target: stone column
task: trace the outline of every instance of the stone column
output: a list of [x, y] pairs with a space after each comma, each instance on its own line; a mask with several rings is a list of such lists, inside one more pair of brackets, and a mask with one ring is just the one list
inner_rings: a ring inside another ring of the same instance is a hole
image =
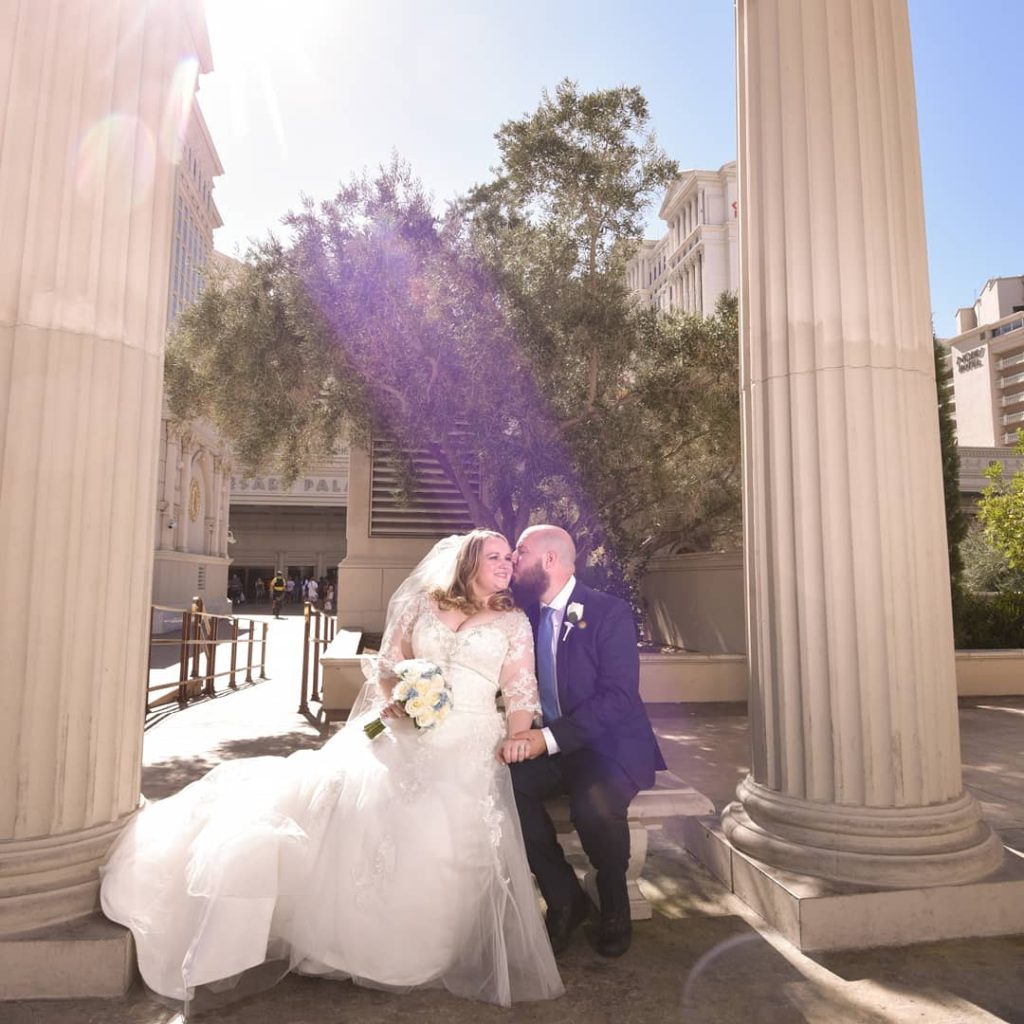
[[222, 549], [220, 553], [226, 557], [230, 557], [230, 549], [228, 543], [228, 533], [230, 526], [230, 508], [231, 476], [233, 468], [230, 463], [222, 461], [221, 497], [222, 519], [220, 534]]
[[226, 506], [224, 502], [224, 490], [223, 463], [219, 457], [214, 456], [212, 477], [213, 483], [211, 501], [213, 512], [213, 528], [209, 551], [210, 555], [223, 557], [226, 553], [226, 542], [225, 538], [226, 530]]
[[57, 943], [35, 976], [26, 976], [20, 935], [87, 915], [98, 906], [98, 867], [118, 830], [138, 805], [161, 399], [161, 380], [172, 220], [174, 147], [194, 93], [197, 52], [209, 63], [202, 12], [198, 4], [121, 0], [12, 0], [0, 8], [0, 125], [0, 225], [0, 563], [12, 589], [0, 620], [0, 706], [0, 936], [4, 941], [0, 996], [39, 994], [34, 983], [62, 995], [102, 989], [104, 980], [92, 974], [88, 954]]
[[179, 509], [176, 515], [176, 526], [173, 533], [175, 551], [184, 552], [188, 550], [188, 535], [190, 487], [192, 478], [193, 440], [189, 433], [183, 432], [181, 436], [179, 462], [177, 471], [178, 479]]
[[173, 550], [174, 531], [168, 527], [175, 516], [174, 502], [178, 475], [178, 465], [180, 458], [180, 438], [177, 430], [167, 421], [166, 427], [167, 433], [165, 455], [163, 498], [164, 507], [160, 519], [160, 534], [158, 538], [158, 547], [163, 550]]
[[738, 0], [738, 31], [742, 377], [744, 437], [745, 533], [752, 769], [722, 821], [733, 847], [775, 867], [872, 886], [932, 885], [976, 880], [999, 866], [1003, 851], [962, 784], [916, 109], [906, 0]]

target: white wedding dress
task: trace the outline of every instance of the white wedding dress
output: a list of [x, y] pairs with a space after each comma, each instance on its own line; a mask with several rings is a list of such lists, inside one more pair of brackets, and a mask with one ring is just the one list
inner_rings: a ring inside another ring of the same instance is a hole
[[454, 632], [438, 619], [428, 597], [416, 599], [385, 643], [380, 662], [386, 666], [409, 651], [440, 666], [453, 691], [453, 711], [439, 726], [420, 732], [405, 718], [371, 742], [361, 728], [377, 711], [361, 713], [318, 751], [226, 762], [173, 797], [145, 806], [119, 839], [103, 872], [101, 900], [106, 915], [132, 929], [143, 979], [156, 993], [200, 1007], [267, 987], [289, 971], [330, 976], [390, 990], [440, 985], [456, 995], [500, 1004], [555, 997], [563, 993], [527, 863], [508, 770], [494, 756], [506, 729], [494, 699], [500, 688], [507, 711], [529, 709], [539, 713], [530, 626], [520, 610]]

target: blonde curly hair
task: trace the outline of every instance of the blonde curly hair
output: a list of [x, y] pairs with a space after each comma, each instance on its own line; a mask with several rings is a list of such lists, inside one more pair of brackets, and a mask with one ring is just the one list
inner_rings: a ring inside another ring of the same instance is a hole
[[441, 610], [458, 610], [468, 615], [474, 614], [486, 608], [496, 611], [506, 611], [516, 607], [510, 591], [506, 590], [493, 594], [483, 604], [472, 597], [472, 585], [479, 572], [483, 545], [488, 539], [497, 538], [507, 543], [507, 539], [500, 533], [487, 529], [475, 529], [466, 534], [458, 553], [452, 581], [446, 589], [436, 588], [430, 594]]

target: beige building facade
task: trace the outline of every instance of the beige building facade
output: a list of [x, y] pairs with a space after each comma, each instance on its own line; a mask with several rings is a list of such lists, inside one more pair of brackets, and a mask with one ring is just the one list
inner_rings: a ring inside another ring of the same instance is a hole
[[370, 450], [354, 446], [350, 450], [349, 473], [350, 500], [347, 511], [345, 558], [338, 567], [338, 625], [374, 632], [383, 629], [388, 601], [403, 579], [439, 538], [471, 529], [473, 524], [465, 501], [430, 455], [422, 451], [407, 451], [415, 487], [409, 503], [399, 495], [398, 455], [390, 446], [376, 442]]
[[[165, 399], [162, 403], [155, 517], [155, 547], [152, 591], [154, 631], [159, 632], [180, 626], [180, 616], [166, 609], [188, 608], [195, 597], [202, 598], [206, 610], [223, 615], [231, 611], [227, 596], [228, 566], [228, 510], [232, 452], [211, 424], [201, 421], [185, 424], [172, 418]], [[204, 285], [206, 269], [214, 258], [213, 233], [223, 223], [213, 198], [214, 180], [224, 171], [198, 102], [194, 102], [177, 153], [167, 294], [166, 321], [169, 330], [178, 314], [198, 297]]]
[[664, 312], [686, 312], [708, 316], [713, 315], [718, 298], [725, 292], [736, 292], [739, 286], [738, 243], [738, 199], [736, 162], [729, 162], [716, 171], [694, 170], [686, 172], [668, 188], [658, 215], [667, 224], [668, 232], [660, 240], [644, 240], [627, 264], [627, 283], [640, 301]]
[[277, 475], [244, 476], [237, 472], [230, 477], [230, 507], [231, 575], [239, 578], [247, 600], [256, 598], [256, 578], [268, 579], [278, 568], [296, 580], [312, 577], [336, 580], [338, 563], [344, 559], [347, 550], [346, 531], [349, 494], [349, 448], [342, 444], [332, 457], [322, 460], [289, 484]]
[[985, 283], [977, 300], [972, 306], [957, 311], [958, 335], [942, 342], [949, 352], [946, 371], [952, 382], [958, 444], [968, 447], [995, 447], [1012, 446], [1016, 443], [1018, 430], [1024, 427], [1024, 276], [994, 277]]
[[[155, 528], [156, 548], [154, 556], [153, 604], [174, 609], [188, 608], [194, 596], [201, 598], [207, 611], [224, 615], [232, 610], [227, 598], [228, 542], [228, 521], [232, 454], [217, 432], [203, 420], [181, 425], [170, 416], [165, 401], [161, 422]], [[154, 613], [154, 630], [159, 632], [180, 626], [180, 615], [158, 608]]]

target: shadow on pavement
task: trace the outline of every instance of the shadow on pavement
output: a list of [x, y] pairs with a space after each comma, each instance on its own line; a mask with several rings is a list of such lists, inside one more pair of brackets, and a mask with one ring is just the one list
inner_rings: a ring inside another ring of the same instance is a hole
[[265, 756], [287, 756], [295, 751], [319, 748], [326, 739], [326, 735], [312, 736], [307, 733], [296, 732], [226, 741], [213, 748], [208, 755], [197, 755], [193, 757], [168, 759], [144, 766], [142, 773], [142, 792], [148, 800], [157, 800], [173, 794], [200, 778], [221, 761], [242, 758]]

